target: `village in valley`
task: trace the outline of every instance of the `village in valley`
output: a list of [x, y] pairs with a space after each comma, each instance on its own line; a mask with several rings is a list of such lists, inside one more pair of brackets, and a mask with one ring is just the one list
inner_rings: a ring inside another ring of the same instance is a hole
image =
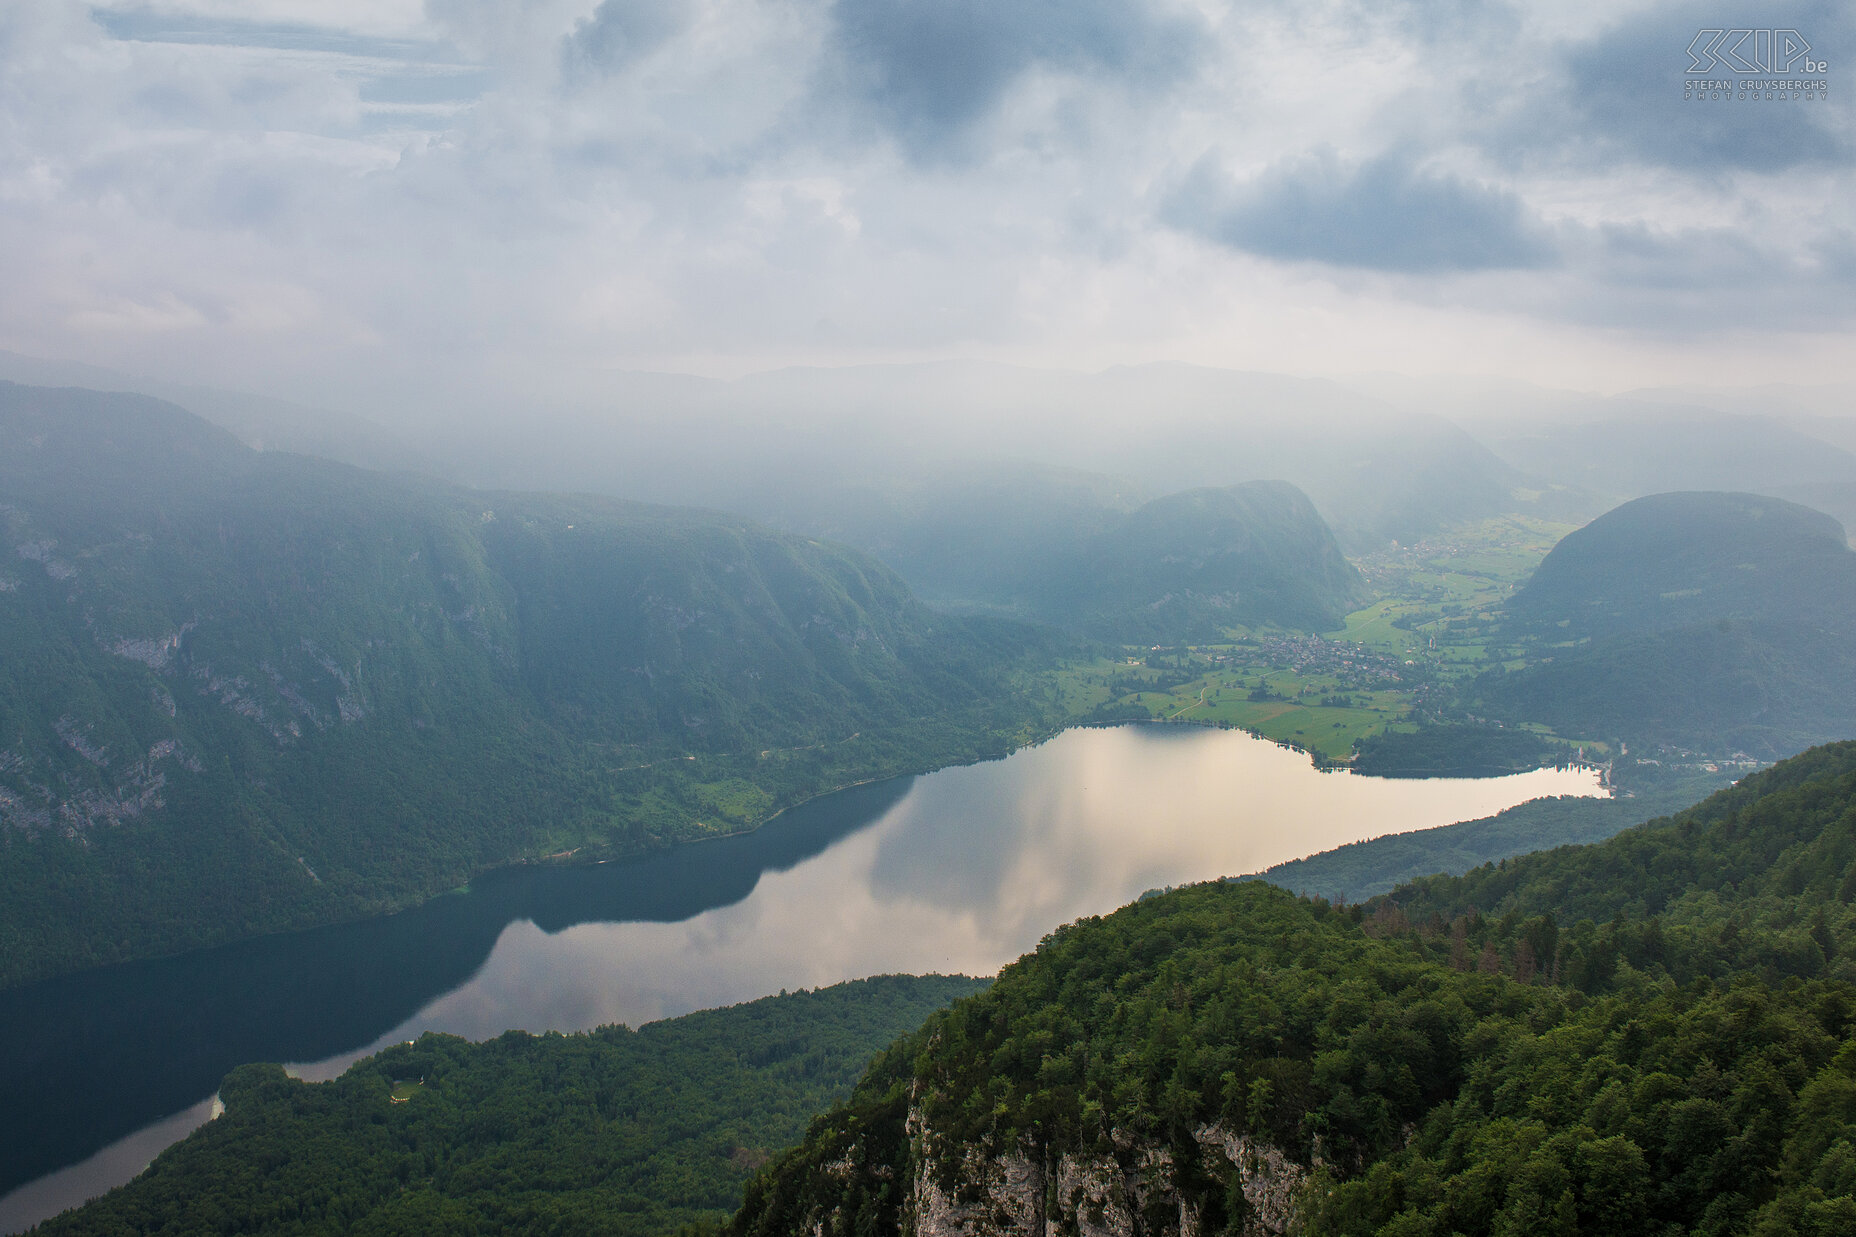
[[[1086, 720], [1152, 719], [1240, 728], [1305, 750], [1322, 763], [1347, 763], [1358, 741], [1391, 728], [1414, 729], [1419, 722], [1480, 719], [1451, 717], [1451, 705], [1465, 682], [1494, 666], [1522, 667], [1528, 651], [1501, 639], [1499, 607], [1571, 526], [1520, 516], [1504, 516], [1461, 527], [1414, 545], [1396, 545], [1354, 561], [1376, 599], [1348, 617], [1340, 630], [1318, 634], [1232, 628], [1223, 642], [1124, 649], [1122, 656], [1071, 666], [1061, 679], [1067, 705]], [[1547, 736], [1564, 740], [1568, 759], [1610, 757], [1604, 736]]]

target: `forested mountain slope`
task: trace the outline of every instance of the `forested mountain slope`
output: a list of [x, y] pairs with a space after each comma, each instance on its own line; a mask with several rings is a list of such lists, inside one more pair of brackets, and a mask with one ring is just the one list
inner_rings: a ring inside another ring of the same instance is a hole
[[249, 448], [179, 409], [148, 398], [0, 385], [0, 652], [0, 985], [70, 968], [384, 910], [459, 885], [484, 866], [563, 851], [619, 853], [750, 826], [783, 805], [841, 782], [1000, 753], [1044, 724], [1016, 673], [1049, 657], [1048, 637], [1004, 621], [946, 619], [923, 608], [894, 574], [858, 552], [771, 532], [735, 517], [592, 498], [480, 492]]
[[1562, 540], [1508, 605], [1509, 618], [1530, 643], [1530, 667], [1518, 673], [1494, 672], [1475, 683], [1469, 707], [1495, 716], [1546, 723], [1562, 733], [1624, 738], [1639, 745], [1664, 744], [1717, 752], [1740, 750], [1764, 758], [1788, 755], [1816, 742], [1856, 736], [1856, 557], [1836, 520], [1819, 512], [1762, 495], [1675, 492], [1629, 502]]
[[1821, 625], [1848, 623], [1856, 611], [1856, 558], [1838, 521], [1820, 511], [1762, 495], [1712, 492], [1673, 492], [1628, 502], [1563, 538], [1507, 606], [1512, 618], [1538, 629], [1559, 628], [1572, 638], [1655, 632], [1722, 620], [1788, 621]]
[[810, 1116], [846, 1093], [873, 1054], [939, 1007], [985, 986], [970, 978], [885, 976], [668, 1019], [632, 1030], [619, 1025], [575, 1035], [510, 1033], [480, 1045], [436, 1033], [365, 1059], [331, 1083], [309, 1084], [289, 1078], [277, 1065], [249, 1065], [232, 1072], [220, 1089], [226, 1112], [165, 1153], [135, 1181], [36, 1229], [47, 1234], [248, 1232], [253, 1233], [579, 1233], [655, 1237], [691, 1220], [720, 1220], [738, 1203], [742, 1182], [772, 1153], [798, 1140]]
[[1169, 893], [1057, 931], [983, 993], [938, 1015], [879, 1060], [847, 1103], [815, 1123], [803, 1144], [751, 1184], [733, 1234], [1044, 1233], [1047, 1222], [1085, 1233], [1164, 1235], [1204, 1232], [1360, 1234], [1635, 1233], [1843, 1233], [1856, 1220], [1856, 743], [1812, 750], [1686, 811], [1589, 847], [1561, 849], [1410, 887], [1346, 911], [1253, 882], [1207, 884]]
[[1533, 799], [1484, 818], [1370, 839], [1273, 866], [1254, 877], [1296, 892], [1347, 902], [1363, 901], [1437, 872], [1458, 875], [1486, 864], [1544, 849], [1603, 841], [1630, 827], [1682, 810], [1733, 780], [1731, 774], [1699, 772], [1637, 785], [1631, 793], [1604, 797], [1562, 796]]
[[1367, 594], [1357, 571], [1343, 557], [1331, 531], [1305, 495], [1287, 482], [1255, 481], [1235, 486], [1185, 491], [1156, 499], [1027, 574], [1039, 589], [1031, 606], [1040, 616], [1103, 638], [1127, 642], [1217, 640], [1225, 627], [1274, 625], [1315, 631], [1338, 626], [1347, 612], [1361, 604]]

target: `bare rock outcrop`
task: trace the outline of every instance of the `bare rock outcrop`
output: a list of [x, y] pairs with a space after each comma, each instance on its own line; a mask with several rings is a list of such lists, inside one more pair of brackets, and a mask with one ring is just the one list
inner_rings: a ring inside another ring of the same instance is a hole
[[1190, 1174], [1181, 1173], [1173, 1149], [1116, 1132], [1107, 1151], [1056, 1155], [1028, 1143], [1004, 1153], [988, 1154], [973, 1146], [959, 1150], [957, 1169], [946, 1163], [951, 1149], [910, 1116], [915, 1171], [901, 1226], [905, 1237], [1211, 1237], [1203, 1222], [1207, 1189], [1217, 1190], [1221, 1213], [1225, 1196], [1243, 1198], [1242, 1210], [1218, 1227], [1240, 1237], [1285, 1237], [1298, 1232], [1298, 1201], [1310, 1173], [1275, 1146], [1207, 1124], [1194, 1132], [1199, 1157]]

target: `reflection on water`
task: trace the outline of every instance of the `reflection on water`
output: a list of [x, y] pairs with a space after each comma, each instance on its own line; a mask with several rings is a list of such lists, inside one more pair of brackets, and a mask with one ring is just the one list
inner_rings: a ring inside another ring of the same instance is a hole
[[[855, 788], [813, 802], [753, 834], [672, 850], [639, 862], [572, 868], [514, 868], [492, 873], [466, 893], [444, 896], [403, 914], [303, 933], [274, 936], [158, 961], [99, 969], [8, 992], [0, 1000], [0, 1232], [12, 1232], [58, 1210], [26, 1205], [56, 1185], [67, 1207], [138, 1172], [76, 1168], [28, 1195], [14, 1187], [80, 1162], [124, 1139], [141, 1148], [143, 1128], [200, 1104], [232, 1067], [249, 1061], [319, 1060], [371, 1042], [474, 974], [507, 924], [518, 920], [556, 931], [576, 923], [603, 920], [679, 920], [748, 895], [763, 871], [779, 871], [823, 851], [834, 840], [881, 817], [909, 788], [910, 778]], [[520, 1018], [509, 1026], [545, 1026]]]
[[[1062, 922], [1115, 909], [1150, 888], [1251, 871], [1359, 839], [1478, 817], [1542, 794], [1598, 793], [1593, 773], [1556, 770], [1482, 780], [1381, 780], [1314, 771], [1305, 756], [1236, 732], [1133, 727], [1074, 731], [1004, 760], [857, 788], [810, 803], [752, 835], [684, 848], [637, 863], [570, 869], [513, 869], [405, 915], [73, 977], [9, 994], [0, 1015], [0, 1192], [30, 1181], [201, 1102], [236, 1063], [287, 1059], [304, 1078], [331, 1078], [358, 1056], [431, 1028], [483, 1039], [509, 1028], [574, 1030], [611, 1022], [636, 1023], [777, 992], [885, 972], [994, 972]], [[65, 1206], [122, 1180], [140, 1164], [104, 1157], [62, 1175]], [[49, 1181], [0, 1199], [0, 1232], [45, 1216]], [[191, 1127], [170, 1120], [164, 1140]]]

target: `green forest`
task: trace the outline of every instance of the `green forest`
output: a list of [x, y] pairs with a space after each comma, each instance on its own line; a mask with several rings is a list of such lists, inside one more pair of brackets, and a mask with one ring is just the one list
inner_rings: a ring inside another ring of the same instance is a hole
[[1837, 520], [1809, 508], [1763, 496], [1727, 493], [1668, 493], [1628, 502], [1564, 537], [1507, 605], [1507, 637], [1517, 642], [1521, 663], [1492, 668], [1464, 690], [1463, 708], [1493, 717], [1543, 724], [1563, 733], [1627, 738], [1633, 743], [1724, 753], [1742, 751], [1767, 761], [1852, 732], [1856, 711], [1856, 559]]
[[1361, 740], [1356, 744], [1355, 771], [1371, 776], [1400, 777], [1494, 776], [1536, 768], [1568, 753], [1564, 747], [1550, 743], [1537, 734], [1524, 729], [1458, 724], [1431, 725], [1414, 731], [1388, 730]]
[[1200, 1154], [1199, 1133], [1212, 1126], [1278, 1149], [1308, 1174], [1297, 1196], [1301, 1231], [1326, 1234], [1849, 1233], [1856, 1218], [1856, 742], [1811, 750], [1680, 813], [1587, 847], [1567, 847], [1412, 884], [1345, 909], [1252, 881], [1181, 889], [1057, 931], [981, 995], [957, 1004], [885, 1054], [847, 1102], [815, 1122], [804, 1143], [755, 1179], [730, 1231], [743, 1236], [899, 1233], [907, 1189], [925, 1154], [953, 1188], [965, 1153], [1139, 1158], [1157, 1147], [1182, 1166], [1177, 1186], [1208, 1232], [1238, 1226], [1249, 1214], [1233, 1169]]
[[797, 1141], [813, 1114], [845, 1095], [873, 1055], [942, 1005], [984, 988], [984, 981], [958, 977], [883, 976], [627, 1028], [619, 1025], [581, 1034], [511, 1032], [480, 1045], [436, 1033], [362, 1061], [337, 1080], [313, 1085], [292, 1079], [277, 1065], [245, 1065], [228, 1076], [220, 1091], [225, 1113], [164, 1153], [134, 1182], [34, 1230], [45, 1235], [196, 1234], [204, 1232], [294, 1234], [580, 1233], [651, 1237], [691, 1223], [723, 1221], [739, 1202], [743, 1182], [776, 1151]]

